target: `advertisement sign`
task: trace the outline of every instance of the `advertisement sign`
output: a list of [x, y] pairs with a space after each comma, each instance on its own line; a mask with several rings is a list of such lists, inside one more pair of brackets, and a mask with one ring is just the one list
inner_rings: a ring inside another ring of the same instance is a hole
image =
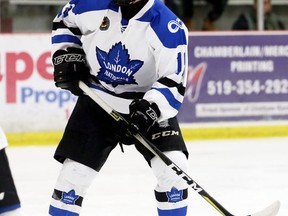
[[222, 33], [194, 33], [189, 36], [189, 73], [185, 99], [179, 115], [180, 122], [190, 123], [205, 122], [219, 122], [267, 120], [288, 120], [288, 32], [263, 33], [233, 33], [224, 32]]
[[4, 34], [0, 36], [0, 126], [4, 128], [7, 132], [47, 131], [63, 130], [72, 109], [75, 103], [76, 97], [71, 95], [68, 91], [64, 91], [54, 86], [53, 75], [53, 69], [51, 64], [50, 39], [50, 34]]
[[[246, 32], [242, 34], [233, 32], [203, 33], [190, 32], [189, 41], [189, 73], [185, 98], [178, 117], [181, 123], [206, 123], [250, 121], [262, 120], [266, 121], [277, 120], [288, 120], [288, 32], [280, 32], [266, 33]], [[0, 34], [0, 126], [7, 132], [63, 131], [77, 98], [68, 92], [55, 87], [53, 79], [53, 69], [51, 64], [50, 39], [50, 34]]]

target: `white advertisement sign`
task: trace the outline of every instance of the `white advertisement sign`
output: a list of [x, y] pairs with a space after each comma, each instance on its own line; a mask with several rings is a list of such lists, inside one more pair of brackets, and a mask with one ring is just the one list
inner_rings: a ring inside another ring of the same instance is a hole
[[68, 92], [55, 87], [53, 79], [53, 68], [51, 63], [50, 40], [50, 34], [2, 34], [0, 37], [0, 126], [7, 132], [20, 132], [43, 131], [56, 131], [63, 130], [77, 98]]

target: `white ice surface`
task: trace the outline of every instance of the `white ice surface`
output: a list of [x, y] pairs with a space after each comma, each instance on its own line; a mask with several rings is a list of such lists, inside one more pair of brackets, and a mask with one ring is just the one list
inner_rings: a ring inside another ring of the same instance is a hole
[[[188, 174], [231, 213], [237, 215], [249, 215], [264, 208], [276, 200], [280, 200], [281, 204], [278, 216], [288, 216], [288, 138], [266, 138], [262, 139], [195, 141], [187, 143], [190, 155], [189, 159], [190, 169]], [[157, 216], [153, 192], [156, 182], [150, 169], [142, 157], [132, 146], [126, 146], [124, 155], [118, 147], [112, 152], [107, 162], [93, 183], [83, 204], [82, 216]], [[61, 165], [52, 158], [56, 146], [42, 147], [30, 147], [8, 147], [7, 152], [17, 188], [22, 204], [23, 216], [46, 216], [53, 188]], [[190, 191], [188, 216], [220, 216], [218, 212], [200, 196], [191, 189]]]

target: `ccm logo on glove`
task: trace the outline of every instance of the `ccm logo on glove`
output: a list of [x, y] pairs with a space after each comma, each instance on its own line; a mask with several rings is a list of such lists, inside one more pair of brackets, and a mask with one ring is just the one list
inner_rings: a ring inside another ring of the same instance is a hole
[[151, 126], [153, 126], [160, 116], [160, 111], [156, 103], [152, 103], [150, 104], [147, 100], [143, 99], [135, 99], [137, 100], [133, 100], [129, 107], [130, 112], [129, 115], [130, 119], [129, 120], [129, 125], [128, 127], [129, 131], [135, 134], [138, 132], [142, 133], [144, 135], [148, 132]]
[[83, 91], [78, 87], [79, 80], [86, 82], [90, 77], [90, 69], [87, 64], [86, 60], [86, 56], [83, 49], [71, 47], [66, 50], [59, 50], [55, 52], [53, 56], [54, 74], [54, 79], [56, 87], [70, 91], [74, 94], [79, 96], [83, 94]]
[[63, 61], [68, 63], [68, 62], [72, 63], [70, 62], [77, 62], [86, 64], [86, 60], [85, 56], [81, 54], [71, 53], [72, 54], [66, 53], [68, 54], [59, 55], [61, 56], [56, 56], [54, 59], [54, 63], [52, 64], [57, 65], [58, 65], [62, 63], [63, 63]]

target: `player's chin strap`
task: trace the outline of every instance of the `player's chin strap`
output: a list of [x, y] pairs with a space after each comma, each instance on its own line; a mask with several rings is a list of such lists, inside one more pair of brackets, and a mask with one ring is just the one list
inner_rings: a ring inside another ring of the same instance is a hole
[[[148, 140], [141, 134], [137, 133], [138, 134], [131, 134], [143, 145], [152, 153], [157, 157], [158, 157], [169, 167], [174, 171], [176, 175], [187, 183], [187, 185], [195, 191], [201, 196], [222, 215], [227, 216], [235, 216], [227, 210], [217, 201], [210, 195], [197, 183], [187, 174], [164, 154], [152, 143]], [[94, 101], [108, 113], [112, 117], [117, 121], [125, 123], [128, 125], [128, 123], [124, 117], [116, 111], [114, 110], [85, 84], [81, 81], [79, 81], [79, 87]], [[249, 216], [276, 216], [278, 212], [280, 207], [280, 201], [276, 201], [263, 210], [254, 214], [248, 215]]]

